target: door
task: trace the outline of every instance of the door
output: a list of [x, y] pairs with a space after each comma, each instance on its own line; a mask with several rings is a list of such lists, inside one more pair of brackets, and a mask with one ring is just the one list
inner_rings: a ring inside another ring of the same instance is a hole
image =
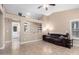
[[15, 48], [19, 47], [20, 43], [19, 45], [20, 41], [20, 23], [18, 22], [12, 22], [12, 47]]

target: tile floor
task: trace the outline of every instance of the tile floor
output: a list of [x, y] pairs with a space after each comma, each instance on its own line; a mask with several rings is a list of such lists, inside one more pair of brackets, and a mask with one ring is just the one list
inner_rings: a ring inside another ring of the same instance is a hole
[[28, 43], [21, 45], [20, 46], [20, 47], [16, 49], [12, 49], [12, 47], [11, 43], [6, 44], [6, 45], [5, 49], [1, 50], [0, 51], [0, 55], [78, 55], [79, 53], [79, 47], [74, 47], [70, 49], [63, 47], [55, 45], [54, 44], [43, 41], [38, 41], [36, 42]]

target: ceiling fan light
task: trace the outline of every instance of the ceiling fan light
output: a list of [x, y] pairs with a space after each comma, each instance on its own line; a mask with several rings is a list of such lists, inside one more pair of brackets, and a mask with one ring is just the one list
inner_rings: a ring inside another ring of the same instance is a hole
[[49, 7], [49, 5], [48, 4], [44, 4], [43, 7], [44, 9]]

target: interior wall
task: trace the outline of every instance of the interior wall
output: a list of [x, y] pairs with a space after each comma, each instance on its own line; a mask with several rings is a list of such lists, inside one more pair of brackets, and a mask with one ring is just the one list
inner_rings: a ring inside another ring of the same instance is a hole
[[12, 22], [19, 22], [18, 17], [17, 19], [15, 18], [13, 19], [9, 18], [5, 18], [5, 43], [11, 42], [12, 40]]
[[[35, 32], [33, 32], [33, 30], [36, 31], [38, 29], [38, 25], [41, 24], [39, 20], [37, 21], [37, 20], [35, 20], [33, 21], [33, 19], [32, 18], [24, 18], [24, 17], [19, 17], [20, 16], [12, 15], [12, 14], [10, 14], [8, 15], [6, 14], [6, 17], [7, 18], [5, 22], [6, 22], [6, 41], [10, 41], [11, 39], [10, 39], [11, 38], [11, 27], [10, 26], [11, 26], [11, 23], [12, 21], [19, 21], [20, 22], [20, 25], [21, 27], [20, 27], [20, 40], [21, 40], [20, 42], [22, 43], [24, 43], [24, 42], [29, 42], [29, 41], [36, 41], [36, 40], [40, 40], [42, 38], [42, 35], [41, 34], [42, 34], [42, 32], [39, 33], [38, 32], [35, 33]], [[28, 23], [28, 25], [27, 25], [27, 32], [24, 31], [24, 25], [25, 23]], [[34, 21], [36, 21], [36, 22], [34, 23]], [[39, 22], [38, 21], [39, 21]], [[38, 22], [38, 23], [37, 23]], [[32, 29], [33, 29], [33, 30]]]
[[[36, 24], [37, 23], [27, 21], [27, 17], [26, 19], [21, 19], [21, 42], [26, 42], [33, 41], [41, 39], [42, 36], [41, 35], [42, 32], [38, 33], [40, 32], [37, 32], [38, 27], [38, 23]], [[27, 31], [24, 31], [24, 24], [26, 24], [27, 22]], [[29, 18], [29, 20], [30, 20], [30, 19]]]
[[1, 12], [0, 14], [0, 47], [4, 46], [3, 45], [3, 17]]
[[46, 27], [50, 28], [52, 30], [48, 32], [57, 33], [64, 33], [69, 32], [70, 26], [69, 28], [69, 24], [70, 20], [77, 19], [79, 19], [79, 9], [73, 9], [71, 10], [70, 10], [59, 12], [54, 13], [49, 16], [44, 16], [43, 19], [43, 29], [45, 34], [47, 32]]
[[30, 25], [29, 22], [25, 21], [27, 20], [21, 19], [21, 42], [25, 42], [29, 40], [31, 38], [29, 36], [31, 35], [28, 33], [29, 32], [29, 28], [28, 26], [28, 30], [27, 34], [25, 31], [24, 33], [24, 24], [27, 23], [29, 24], [27, 25]]
[[5, 21], [5, 30], [6, 28], [5, 33], [5, 40], [6, 42], [10, 42], [11, 40], [11, 24], [12, 20], [8, 18], [6, 18]]

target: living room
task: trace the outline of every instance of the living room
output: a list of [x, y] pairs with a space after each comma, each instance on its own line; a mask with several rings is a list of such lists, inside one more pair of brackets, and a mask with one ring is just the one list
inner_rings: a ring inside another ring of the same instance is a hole
[[[49, 54], [56, 55], [54, 54], [58, 55], [63, 54], [61, 55], [66, 54], [70, 55], [73, 54], [79, 54], [78, 52], [79, 46], [79, 32], [78, 34], [79, 25], [78, 27], [79, 23], [78, 19], [79, 17], [79, 5], [77, 4], [43, 4], [45, 5], [39, 4], [17, 4], [19, 5], [15, 4], [3, 4], [0, 9], [1, 11], [0, 13], [3, 18], [1, 22], [4, 25], [1, 25], [2, 29], [0, 29], [1, 33], [2, 37], [0, 36], [2, 39], [2, 41], [0, 41], [1, 45], [0, 43], [0, 52], [1, 56], [3, 54], [16, 54], [20, 55], [20, 54], [24, 55], [37, 54], [35, 55], [40, 54], [46, 54], [51, 55]], [[4, 15], [5, 13], [5, 17]]]

